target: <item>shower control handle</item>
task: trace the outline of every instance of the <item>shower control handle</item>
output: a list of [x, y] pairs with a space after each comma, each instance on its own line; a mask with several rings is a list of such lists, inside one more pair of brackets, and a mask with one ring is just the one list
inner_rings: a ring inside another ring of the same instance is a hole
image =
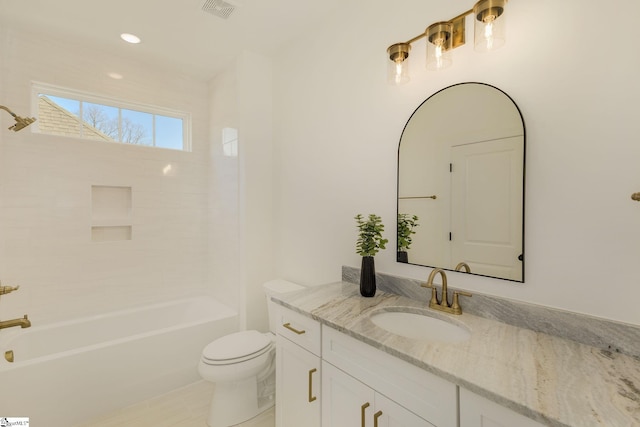
[[13, 286], [2, 286], [0, 283], [0, 295], [3, 295], [8, 294], [19, 289], [19, 286], [11, 287]]

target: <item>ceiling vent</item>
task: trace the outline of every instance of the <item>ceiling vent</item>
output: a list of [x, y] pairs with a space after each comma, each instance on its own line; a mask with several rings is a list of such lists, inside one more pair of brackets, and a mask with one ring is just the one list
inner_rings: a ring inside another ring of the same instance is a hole
[[202, 7], [203, 11], [210, 13], [224, 19], [228, 19], [231, 14], [235, 10], [236, 6], [223, 0], [206, 0]]

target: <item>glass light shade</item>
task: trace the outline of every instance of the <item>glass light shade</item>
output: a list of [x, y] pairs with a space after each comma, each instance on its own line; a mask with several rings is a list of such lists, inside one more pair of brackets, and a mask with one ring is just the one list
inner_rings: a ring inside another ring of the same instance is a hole
[[484, 52], [497, 49], [504, 45], [506, 41], [506, 19], [504, 14], [504, 10], [507, 0], [481, 0], [473, 7], [474, 23], [474, 43], [476, 51]]
[[408, 43], [398, 43], [391, 46], [387, 49], [387, 64], [388, 62], [387, 78], [389, 83], [395, 85], [399, 85], [407, 83], [410, 79], [409, 70], [409, 62], [408, 58], [411, 47]]
[[429, 70], [438, 70], [446, 68], [452, 64], [451, 53], [452, 45], [453, 25], [449, 22], [441, 22], [430, 25], [426, 30], [427, 39], [426, 44], [426, 68]]

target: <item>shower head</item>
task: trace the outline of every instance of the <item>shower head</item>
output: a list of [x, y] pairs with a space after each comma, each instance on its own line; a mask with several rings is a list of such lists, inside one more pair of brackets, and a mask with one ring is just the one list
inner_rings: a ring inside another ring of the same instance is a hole
[[8, 129], [16, 132], [26, 127], [32, 123], [37, 119], [33, 118], [24, 118], [17, 116], [14, 117], [16, 122], [12, 127], [11, 125]]
[[16, 123], [8, 128], [8, 129], [16, 132], [26, 127], [32, 123], [36, 121], [36, 118], [24, 118], [17, 115], [7, 108], [7, 107], [0, 105], [0, 109], [2, 109], [6, 111], [14, 117]]

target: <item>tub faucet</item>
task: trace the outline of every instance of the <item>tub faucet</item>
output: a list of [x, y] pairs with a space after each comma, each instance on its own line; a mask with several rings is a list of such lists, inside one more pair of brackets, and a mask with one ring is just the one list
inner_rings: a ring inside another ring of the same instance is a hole
[[9, 320], [7, 321], [0, 321], [0, 329], [3, 329], [12, 327], [19, 326], [22, 328], [27, 328], [31, 326], [31, 322], [29, 320], [27, 315], [25, 314], [23, 318]]
[[[430, 308], [457, 315], [462, 314], [462, 310], [458, 300], [460, 295], [471, 297], [471, 293], [460, 291], [455, 291], [453, 295], [452, 305], [449, 305], [448, 298], [447, 278], [445, 272], [440, 268], [435, 268], [430, 274], [426, 283], [425, 283], [420, 286], [430, 288], [432, 289], [431, 298], [429, 304]], [[439, 301], [437, 295], [437, 290], [433, 284], [433, 280], [437, 274], [440, 274], [442, 279], [442, 291], [441, 298]]]

